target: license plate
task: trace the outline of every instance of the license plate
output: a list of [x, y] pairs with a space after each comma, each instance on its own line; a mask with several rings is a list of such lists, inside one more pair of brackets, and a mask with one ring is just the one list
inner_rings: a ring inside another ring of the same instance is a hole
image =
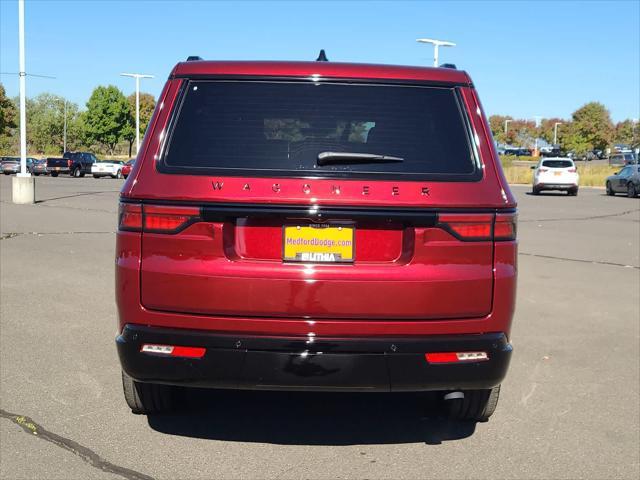
[[343, 225], [313, 224], [311, 225], [285, 225], [283, 229], [283, 260], [294, 262], [341, 263], [349, 263], [354, 261], [354, 225]]
[[55, 167], [55, 170], [58, 171], [60, 170], [60, 167]]
[[554, 175], [557, 176], [561, 176], [562, 172], [554, 172]]

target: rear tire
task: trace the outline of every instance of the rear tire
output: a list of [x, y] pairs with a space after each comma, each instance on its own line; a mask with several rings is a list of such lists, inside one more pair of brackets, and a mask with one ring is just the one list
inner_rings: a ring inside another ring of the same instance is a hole
[[577, 189], [573, 189], [568, 191], [568, 195], [573, 196], [577, 196], [578, 194], [578, 189], [576, 188]]
[[51, 175], [53, 177], [58, 177], [59, 174], [56, 172], [52, 172]]
[[467, 390], [463, 391], [465, 397], [461, 399], [445, 400], [448, 413], [450, 418], [455, 420], [485, 422], [494, 412], [497, 406], [500, 390], [500, 385], [488, 390]]
[[629, 182], [627, 186], [627, 196], [630, 198], [635, 198], [638, 194], [637, 189], [636, 191], [635, 185], [631, 182]]
[[533, 195], [539, 195], [540, 193], [540, 189], [535, 187], [533, 187], [532, 192]]
[[119, 179], [123, 179], [122, 172], [121, 170], [118, 170], [115, 178]]
[[134, 380], [122, 370], [122, 379], [124, 396], [127, 403], [133, 413], [146, 415], [167, 412], [173, 410], [175, 403], [175, 390], [172, 386], [138, 382]]
[[93, 176], [95, 179], [99, 179], [101, 177], [98, 175], [93, 175]]
[[74, 169], [71, 174], [74, 178], [80, 178], [81, 174], [80, 168], [79, 167], [75, 169]]
[[608, 196], [612, 196], [616, 193], [613, 190], [610, 182], [606, 182], [606, 193]]

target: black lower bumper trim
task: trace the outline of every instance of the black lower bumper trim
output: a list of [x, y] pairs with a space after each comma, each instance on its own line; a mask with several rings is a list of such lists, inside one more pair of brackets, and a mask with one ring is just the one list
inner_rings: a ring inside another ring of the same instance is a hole
[[[401, 338], [345, 338], [341, 339], [272, 337], [224, 335], [200, 331], [127, 325], [116, 340], [120, 361], [125, 372], [138, 381], [200, 387], [279, 390], [376, 391], [413, 391], [490, 388], [499, 384], [505, 376], [513, 349], [503, 333]], [[480, 362], [451, 364], [429, 364], [425, 359], [425, 352], [487, 351], [490, 360]], [[206, 354], [200, 359], [161, 356], [141, 352], [142, 344], [155, 344], [206, 347]]]

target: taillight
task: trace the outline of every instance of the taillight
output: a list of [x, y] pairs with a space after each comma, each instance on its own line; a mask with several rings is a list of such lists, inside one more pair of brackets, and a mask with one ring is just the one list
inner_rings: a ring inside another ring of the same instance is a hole
[[206, 349], [202, 347], [196, 347], [176, 346], [168, 345], [148, 344], [144, 344], [141, 348], [140, 352], [154, 355], [178, 357], [195, 358], [201, 358], [206, 354]]
[[542, 172], [546, 172], [549, 170], [546, 168], [539, 168], [539, 170], [537, 171]]
[[141, 231], [142, 227], [142, 206], [139, 204], [134, 204], [120, 203], [119, 208], [119, 219], [118, 226], [119, 230], [130, 231]]
[[429, 364], [434, 364], [456, 363], [477, 362], [486, 361], [490, 359], [487, 353], [482, 351], [476, 352], [444, 352], [426, 353], [425, 358]]
[[200, 218], [200, 211], [198, 207], [164, 206], [132, 204], [120, 203], [119, 230], [132, 231], [141, 231], [155, 233], [177, 233], [196, 221]]
[[71, 167], [73, 163], [74, 162], [70, 159], [68, 159], [67, 162], [68, 167], [71, 168]]
[[493, 236], [495, 241], [506, 241], [515, 240], [517, 236], [517, 213], [497, 213], [495, 219]]
[[194, 221], [200, 216], [200, 209], [197, 207], [178, 207], [158, 206], [144, 205], [143, 228], [145, 232], [170, 233], [175, 233]]
[[570, 168], [569, 167], [568, 172], [573, 173], [574, 173], [576, 172], [576, 168]]
[[447, 231], [460, 240], [465, 241], [503, 241], [514, 240], [516, 237], [516, 226], [517, 216], [515, 213], [499, 214], [440, 214], [438, 218], [438, 224], [437, 226]]

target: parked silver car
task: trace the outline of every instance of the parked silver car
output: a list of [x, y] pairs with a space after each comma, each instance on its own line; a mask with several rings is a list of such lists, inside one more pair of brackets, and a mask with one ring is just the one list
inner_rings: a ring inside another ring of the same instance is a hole
[[606, 190], [607, 194], [612, 196], [618, 193], [626, 193], [628, 197], [632, 198], [640, 195], [640, 165], [636, 164], [632, 164], [626, 166], [606, 179]]

